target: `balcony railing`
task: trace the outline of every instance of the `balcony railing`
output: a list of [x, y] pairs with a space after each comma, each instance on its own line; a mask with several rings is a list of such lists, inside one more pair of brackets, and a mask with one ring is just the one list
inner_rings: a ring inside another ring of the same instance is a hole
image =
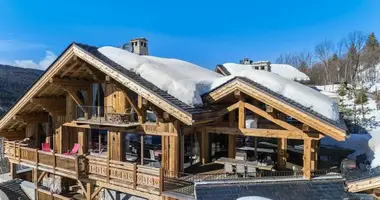
[[163, 173], [161, 168], [156, 168], [139, 165], [134, 164], [125, 162], [110, 160], [106, 158], [93, 156], [87, 156], [88, 162], [88, 177], [91, 179], [97, 180], [141, 191], [148, 192], [154, 194], [161, 195], [164, 188], [163, 180]]
[[104, 124], [108, 124], [123, 125], [132, 123], [137, 122], [137, 115], [130, 109], [126, 109], [125, 111], [121, 112], [116, 112], [116, 110], [111, 106], [100, 106], [102, 107], [94, 106], [78, 106], [76, 110], [76, 120], [79, 121], [86, 121], [87, 123]]
[[84, 176], [85, 170], [85, 157], [80, 155], [70, 155], [56, 154], [53, 152], [47, 152], [32, 148], [26, 147], [25, 145], [15, 142], [7, 141], [3, 141], [3, 147], [4, 157], [7, 157], [11, 162], [34, 168], [47, 172], [56, 174], [62, 176], [77, 179]]

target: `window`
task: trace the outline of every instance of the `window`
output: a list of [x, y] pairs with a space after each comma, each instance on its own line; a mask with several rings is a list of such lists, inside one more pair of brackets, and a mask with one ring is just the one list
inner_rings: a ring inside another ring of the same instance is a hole
[[143, 46], [146, 47], [146, 43], [145, 42]]
[[256, 68], [254, 69], [259, 70], [259, 67], [257, 66], [254, 67]]
[[140, 42], [140, 46], [143, 46], [143, 42]]
[[261, 70], [264, 70], [265, 68], [265, 66], [261, 66]]

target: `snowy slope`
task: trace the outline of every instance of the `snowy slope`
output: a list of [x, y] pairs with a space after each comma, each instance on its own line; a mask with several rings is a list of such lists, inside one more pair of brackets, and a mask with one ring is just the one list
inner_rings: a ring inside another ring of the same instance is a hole
[[357, 85], [360, 86], [364, 85], [363, 86], [369, 90], [367, 91], [372, 93], [380, 90], [380, 63], [372, 67], [358, 73], [358, 81]]
[[[230, 76], [223, 76], [215, 72], [188, 62], [176, 59], [170, 59], [151, 56], [140, 56], [118, 48], [105, 46], [97, 50], [115, 62], [129, 70], [134, 71], [142, 77], [173, 96], [187, 104], [193, 106], [202, 104], [201, 94], [204, 94], [237, 76], [241, 76], [246, 77], [264, 86], [317, 112], [333, 120], [339, 120], [338, 106], [331, 99], [308, 87], [273, 73], [264, 71], [255, 70], [251, 68], [232, 70]], [[225, 64], [226, 67], [239, 64]]]

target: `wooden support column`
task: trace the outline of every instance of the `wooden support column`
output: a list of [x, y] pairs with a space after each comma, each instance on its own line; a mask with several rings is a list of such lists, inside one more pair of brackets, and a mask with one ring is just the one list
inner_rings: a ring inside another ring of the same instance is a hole
[[90, 183], [86, 183], [86, 200], [92, 200], [92, 196], [94, 188], [94, 185], [93, 184], [89, 182]]
[[309, 179], [311, 179], [311, 169], [312, 145], [312, 140], [309, 138], [305, 139], [304, 140], [304, 148], [303, 165], [303, 174], [304, 178]]
[[39, 183], [38, 178], [38, 170], [36, 168], [32, 168], [32, 180], [34, 184], [35, 188], [35, 200], [39, 199], [38, 198], [38, 190], [37, 192], [38, 185], [38, 181]]
[[285, 138], [280, 138], [278, 139], [277, 152], [277, 160], [278, 168], [280, 169], [284, 169], [286, 168], [287, 156], [287, 139]]
[[18, 178], [17, 177], [16, 164], [15, 164], [11, 162], [9, 162], [10, 168], [10, 174], [12, 179]]
[[178, 136], [179, 144], [179, 170], [180, 172], [184, 172], [184, 167], [185, 157], [184, 153], [185, 155], [185, 139], [184, 141], [185, 136], [182, 134]]
[[207, 131], [205, 130], [202, 131], [201, 145], [202, 143], [201, 148], [201, 160], [202, 164], [206, 164], [209, 160], [209, 153], [210, 155], [209, 148], [209, 136]]
[[312, 140], [311, 147], [311, 170], [312, 172], [316, 170], [317, 170], [318, 157], [319, 141], [320, 140]]
[[146, 122], [146, 108], [143, 102], [144, 102], [144, 100], [142, 96], [138, 95], [138, 106], [139, 112], [138, 121], [141, 125], [142, 124]]
[[141, 165], [144, 165], [144, 135], [141, 135], [140, 138], [141, 145], [140, 149], [141, 159]]
[[[167, 172], [168, 174], [169, 172], [169, 162], [168, 164], [169, 158], [168, 160], [169, 152], [169, 136], [161, 136], [162, 140], [162, 145], [161, 143], [162, 148], [162, 152], [161, 159], [162, 168], [164, 168]], [[170, 175], [169, 173], [168, 175]]]
[[84, 154], [88, 152], [88, 134], [89, 130], [84, 128], [75, 128], [77, 129], [78, 141], [78, 142], [80, 145], [81, 146], [78, 153], [80, 154]]
[[[235, 158], [236, 152], [236, 135], [228, 135], [228, 157], [231, 158]], [[229, 127], [234, 127], [235, 123], [235, 114], [236, 114], [235, 110], [228, 112], [229, 118]]]
[[92, 117], [93, 107], [92, 108], [93, 104], [93, 86], [91, 83], [87, 89], [86, 93], [87, 93], [86, 101], [86, 105], [88, 108], [87, 107], [88, 117], [90, 118]]
[[239, 112], [238, 127], [241, 128], [245, 128], [245, 109], [244, 105], [245, 105], [243, 101], [241, 99], [239, 102]]
[[122, 132], [107, 131], [110, 136], [109, 138], [110, 140], [109, 144], [110, 144], [109, 150], [111, 155], [110, 158], [111, 160], [124, 161], [125, 159], [124, 147], [125, 143], [125, 134]]

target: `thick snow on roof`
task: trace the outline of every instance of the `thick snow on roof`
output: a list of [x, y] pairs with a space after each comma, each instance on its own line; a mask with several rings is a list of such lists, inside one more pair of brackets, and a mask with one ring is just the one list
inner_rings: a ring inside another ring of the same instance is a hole
[[120, 65], [130, 70], [135, 72], [161, 89], [167, 92], [178, 99], [189, 105], [196, 105], [202, 103], [200, 95], [210, 90], [209, 86], [213, 80], [222, 76], [210, 70], [182, 60], [162, 58], [151, 56], [140, 56], [122, 49], [106, 46], [98, 49], [98, 51]]
[[[308, 81], [310, 80], [308, 76], [294, 67], [290, 65], [286, 64], [271, 64], [271, 72], [275, 73], [281, 76], [291, 80], [304, 81]], [[222, 65], [231, 73], [231, 74], [238, 71], [244, 70], [248, 68], [254, 69], [254, 65], [237, 64], [233, 63], [226, 63]], [[256, 63], [260, 63], [258, 62], [253, 62]], [[266, 61], [262, 61], [260, 62], [264, 62]]]
[[274, 73], [247, 68], [230, 72], [233, 75], [227, 76], [223, 76], [215, 72], [188, 62], [182, 60], [162, 58], [150, 56], [140, 56], [118, 48], [105, 46], [98, 49], [99, 51], [110, 59], [127, 69], [135, 72], [161, 89], [167, 92], [178, 99], [191, 106], [202, 104], [201, 94], [204, 94], [237, 76], [241, 76], [246, 77], [282, 95], [299, 103], [304, 106], [309, 108], [333, 120], [339, 120], [338, 106], [331, 99], [308, 87], [285, 78]]
[[309, 81], [310, 79], [306, 74], [300, 71], [294, 67], [290, 65], [286, 64], [271, 64], [271, 72], [273, 72], [279, 75], [292, 80], [303, 81]]
[[304, 106], [309, 108], [331, 119], [335, 120], [339, 120], [339, 114], [338, 107], [337, 103], [330, 98], [311, 88], [296, 82], [283, 77], [277, 74], [265, 71], [252, 69], [253, 68], [241, 67], [244, 65], [232, 63], [227, 63], [222, 65], [228, 69], [235, 69], [233, 70], [229, 70], [232, 76], [244, 76], [282, 95], [299, 103]]

